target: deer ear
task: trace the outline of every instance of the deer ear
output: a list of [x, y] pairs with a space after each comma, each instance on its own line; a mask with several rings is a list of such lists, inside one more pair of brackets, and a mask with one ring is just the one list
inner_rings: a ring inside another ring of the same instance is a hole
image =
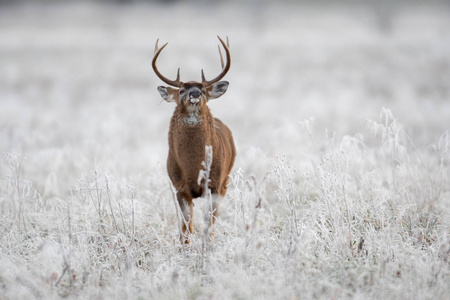
[[176, 102], [176, 96], [179, 90], [168, 87], [160, 86], [157, 89], [164, 100], [168, 102]]
[[214, 99], [218, 98], [224, 94], [227, 90], [229, 85], [229, 82], [227, 81], [219, 81], [208, 88], [208, 98], [210, 99]]

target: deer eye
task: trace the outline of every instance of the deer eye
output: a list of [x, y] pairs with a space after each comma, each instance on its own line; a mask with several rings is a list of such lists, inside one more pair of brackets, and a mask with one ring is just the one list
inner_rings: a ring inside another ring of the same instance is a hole
[[179, 93], [180, 91], [180, 95], [181, 94], [185, 93], [186, 90], [184, 89], [180, 89]]
[[201, 90], [202, 94], [206, 94], [206, 90], [203, 89]]

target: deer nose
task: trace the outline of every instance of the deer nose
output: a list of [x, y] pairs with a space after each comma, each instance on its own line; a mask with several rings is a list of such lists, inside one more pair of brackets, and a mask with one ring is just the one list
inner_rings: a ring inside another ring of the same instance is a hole
[[201, 94], [200, 91], [195, 89], [195, 90], [190, 91], [189, 96], [191, 98], [200, 98]]

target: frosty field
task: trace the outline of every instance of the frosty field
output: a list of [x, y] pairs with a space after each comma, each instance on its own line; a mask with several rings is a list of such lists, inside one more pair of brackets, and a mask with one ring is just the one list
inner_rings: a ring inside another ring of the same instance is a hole
[[[403, 299], [450, 299], [450, 9], [445, 4], [376, 6], [367, 1], [360, 5], [311, 5], [249, 1], [205, 6], [200, 2], [142, 3], [125, 4], [87, 3], [0, 5], [0, 225], [0, 299]], [[200, 68], [211, 78], [220, 72], [216, 35], [230, 38], [232, 67], [225, 79], [231, 83], [226, 95], [209, 103], [212, 113], [226, 123], [233, 132], [237, 148], [237, 157], [226, 198], [222, 201], [214, 240], [208, 243], [203, 235], [206, 200], [196, 199], [193, 241], [190, 247], [181, 247], [173, 192], [165, 167], [169, 122], [174, 106], [161, 100], [156, 88], [163, 84], [150, 69], [155, 40], [169, 43], [159, 60], [159, 70], [172, 79], [180, 66], [182, 80], [200, 80]]]

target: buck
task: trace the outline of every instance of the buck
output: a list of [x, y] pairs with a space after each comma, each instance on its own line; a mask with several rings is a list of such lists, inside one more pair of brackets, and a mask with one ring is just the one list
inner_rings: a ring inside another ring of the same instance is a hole
[[222, 68], [221, 74], [211, 80], [206, 80], [203, 70], [201, 70], [202, 82], [191, 81], [185, 82], [180, 82], [180, 68], [178, 68], [176, 80], [170, 80], [161, 74], [156, 65], [157, 60], [162, 50], [166, 47], [167, 43], [159, 48], [157, 39], [152, 65], [154, 71], [159, 78], [170, 86], [159, 86], [158, 90], [163, 99], [168, 102], [174, 102], [176, 106], [170, 122], [169, 135], [169, 150], [167, 162], [167, 170], [171, 181], [176, 190], [177, 200], [182, 213], [183, 221], [181, 227], [181, 242], [190, 244], [190, 236], [193, 232], [193, 215], [194, 199], [203, 196], [205, 192], [205, 182], [199, 182], [199, 173], [203, 168], [202, 163], [205, 159], [206, 146], [212, 147], [212, 163], [210, 167], [210, 176], [207, 186], [211, 192], [212, 203], [210, 212], [213, 216], [210, 220], [210, 235], [214, 237], [214, 227], [215, 219], [218, 215], [218, 207], [220, 199], [226, 195], [229, 177], [235, 159], [236, 151], [231, 131], [224, 123], [212, 115], [207, 105], [208, 101], [220, 97], [227, 91], [229, 83], [225, 81], [220, 81], [230, 69], [231, 59], [228, 38], [226, 43], [218, 36], [226, 54], [226, 64], [224, 64], [222, 53], [219, 46], [219, 51]]

